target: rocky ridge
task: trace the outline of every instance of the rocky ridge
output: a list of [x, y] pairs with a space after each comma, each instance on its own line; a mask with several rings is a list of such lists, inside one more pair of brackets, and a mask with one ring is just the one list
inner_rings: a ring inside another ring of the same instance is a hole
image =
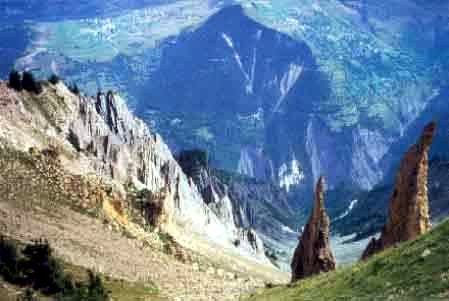
[[[185, 175], [173, 157], [170, 151], [159, 135], [151, 131], [144, 122], [134, 117], [120, 97], [112, 92], [98, 94], [95, 98], [74, 95], [61, 83], [55, 85], [45, 84], [43, 93], [35, 95], [25, 92], [18, 93], [10, 89], [3, 82], [0, 83], [2, 111], [0, 138], [4, 144], [25, 152], [32, 148], [40, 151], [53, 146], [58, 149], [62, 166], [75, 175], [96, 177], [109, 184], [113, 192], [125, 200], [130, 190], [147, 191], [144, 205], [146, 212], [139, 221], [143, 226], [148, 225], [170, 233], [176, 237], [183, 231], [193, 231], [205, 239], [232, 251], [252, 258], [256, 251], [250, 248], [242, 249], [232, 243], [240, 236], [228, 230], [225, 220], [219, 217], [207, 206], [197, 188]], [[159, 211], [158, 217], [148, 215], [148, 213]]]
[[430, 122], [424, 129], [417, 143], [411, 146], [402, 159], [400, 165], [396, 178], [394, 189], [391, 196], [387, 221], [383, 229], [379, 239], [373, 238], [370, 242], [363, 254], [362, 258], [366, 259], [373, 254], [392, 246], [400, 242], [415, 239], [420, 235], [426, 232], [431, 228], [430, 223], [428, 197], [427, 193], [428, 161], [428, 151], [432, 141], [436, 126], [435, 122]]

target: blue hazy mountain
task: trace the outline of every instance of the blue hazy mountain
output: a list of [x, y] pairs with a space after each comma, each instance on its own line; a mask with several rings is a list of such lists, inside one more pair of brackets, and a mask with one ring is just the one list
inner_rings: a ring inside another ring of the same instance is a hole
[[[157, 126], [175, 147], [188, 148], [198, 143], [203, 147], [209, 149], [216, 164], [222, 167], [257, 177], [277, 180], [277, 171], [283, 162], [302, 159], [303, 157], [295, 159], [293, 140], [301, 135], [309, 115], [314, 112], [315, 103], [325, 102], [330, 94], [330, 87], [325, 74], [319, 71], [314, 57], [307, 44], [255, 22], [245, 14], [241, 6], [231, 6], [222, 10], [210, 18], [195, 30], [186, 32], [176, 38], [163, 51], [160, 66], [144, 86], [137, 111], [149, 119], [166, 125]], [[295, 130], [286, 133], [285, 141], [272, 152], [280, 155], [278, 161], [263, 153], [269, 151], [268, 147], [276, 143], [279, 134], [273, 132], [279, 124], [279, 118], [294, 126]], [[285, 169], [286, 177], [292, 173], [297, 185], [304, 174], [299, 165], [295, 171]], [[281, 147], [288, 152], [280, 152]]]

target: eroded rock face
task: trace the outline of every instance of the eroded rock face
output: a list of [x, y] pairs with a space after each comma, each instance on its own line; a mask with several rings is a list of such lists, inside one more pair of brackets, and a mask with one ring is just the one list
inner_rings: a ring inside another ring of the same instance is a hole
[[228, 227], [231, 231], [235, 231], [235, 224], [233, 216], [233, 208], [228, 196], [226, 185], [220, 182], [218, 178], [213, 175], [209, 167], [208, 162], [207, 153], [202, 150], [185, 150], [178, 153], [177, 160], [183, 171], [188, 177], [192, 179], [198, 190], [202, 196], [205, 203]]
[[229, 186], [222, 181], [209, 166], [206, 151], [198, 150], [185, 150], [180, 152], [176, 158], [183, 171], [192, 181], [196, 186], [201, 194], [205, 203], [212, 212], [214, 212], [227, 228], [230, 233], [234, 233], [235, 238], [233, 242], [235, 246], [247, 253], [252, 254], [263, 261], [267, 261], [264, 250], [264, 246], [262, 241], [257, 233], [251, 225], [242, 226], [239, 222], [240, 218], [241, 208], [239, 203], [231, 200], [231, 192]]
[[428, 163], [428, 152], [436, 126], [435, 122], [430, 122], [424, 129], [417, 143], [411, 146], [402, 159], [396, 179], [394, 189], [391, 196], [387, 221], [382, 230], [381, 237], [378, 239], [373, 238], [362, 256], [364, 260], [373, 254], [400, 242], [414, 239], [418, 236], [428, 231], [430, 227], [429, 209], [427, 191]]
[[291, 265], [292, 273], [292, 282], [318, 273], [330, 271], [335, 269], [335, 259], [330, 249], [329, 236], [329, 228], [330, 220], [324, 208], [324, 178], [320, 177], [316, 186], [314, 204], [311, 215], [300, 238], [300, 242], [295, 251]]

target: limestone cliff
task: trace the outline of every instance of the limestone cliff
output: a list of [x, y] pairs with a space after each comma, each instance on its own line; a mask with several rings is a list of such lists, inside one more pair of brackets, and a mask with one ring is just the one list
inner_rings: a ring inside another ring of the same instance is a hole
[[[150, 130], [144, 122], [136, 118], [128, 109], [123, 100], [115, 92], [99, 93], [94, 97], [72, 94], [62, 82], [55, 85], [43, 83], [43, 93], [36, 95], [24, 91], [18, 92], [8, 88], [6, 82], [0, 82], [0, 146], [5, 146], [27, 153], [31, 147], [39, 151], [53, 147], [57, 149], [60, 162], [64, 169], [75, 177], [90, 177], [108, 185], [119, 199], [134, 202], [130, 195], [130, 190], [140, 192], [139, 204], [130, 203], [128, 207], [137, 207], [142, 209], [142, 224], [147, 224], [180, 237], [191, 233], [207, 241], [211, 241], [225, 248], [254, 258], [252, 253], [235, 246], [234, 242], [240, 237], [238, 233], [229, 230], [227, 222], [216, 214], [203, 199], [196, 186], [186, 176], [159, 135]], [[107, 204], [99, 204], [107, 209], [112, 206]]]
[[219, 178], [210, 167], [208, 163], [207, 153], [204, 150], [185, 150], [180, 152], [176, 157], [177, 160], [185, 174], [190, 178], [197, 187], [201, 194], [205, 203], [220, 219], [231, 233], [235, 233], [236, 237], [234, 244], [244, 251], [251, 253], [261, 260], [268, 261], [265, 255], [265, 251], [263, 243], [255, 229], [250, 225], [243, 225], [239, 223], [241, 214], [241, 206], [240, 202], [234, 202], [231, 200], [230, 187]]
[[387, 220], [379, 239], [372, 239], [362, 256], [364, 259], [377, 252], [403, 241], [414, 239], [418, 236], [426, 232], [430, 229], [429, 209], [427, 191], [428, 163], [428, 151], [431, 144], [436, 125], [434, 122], [430, 122], [424, 129], [417, 143], [411, 146], [402, 159], [396, 179], [394, 189], [391, 196]]
[[310, 218], [305, 226], [298, 245], [295, 251], [291, 265], [292, 273], [292, 282], [321, 272], [326, 272], [335, 269], [335, 259], [330, 249], [329, 236], [329, 227], [330, 221], [324, 206], [324, 178], [320, 177], [316, 186], [314, 204]]

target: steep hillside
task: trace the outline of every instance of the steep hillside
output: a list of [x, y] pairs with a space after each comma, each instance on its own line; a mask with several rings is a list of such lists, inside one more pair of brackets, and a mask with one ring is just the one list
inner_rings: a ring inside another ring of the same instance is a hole
[[[264, 156], [269, 138], [276, 139], [278, 135], [267, 130], [277, 113], [284, 110], [287, 103], [305, 103], [310, 100], [325, 98], [328, 90], [327, 83], [318, 69], [311, 52], [306, 44], [262, 25], [249, 18], [241, 6], [232, 6], [223, 9], [211, 17], [196, 29], [182, 34], [163, 50], [160, 67], [144, 87], [142, 100], [137, 110], [143, 116], [154, 121], [156, 126], [167, 138], [170, 145], [182, 148], [191, 148], [198, 145], [208, 149], [215, 166], [233, 171], [238, 171], [249, 176], [276, 181], [286, 188], [303, 182], [304, 178], [302, 167], [298, 165], [300, 153], [296, 152], [290, 140], [280, 141], [286, 150], [291, 149], [291, 152], [279, 152], [279, 160]], [[176, 128], [176, 132], [169, 132], [169, 123]], [[302, 87], [302, 92], [292, 93], [296, 88]], [[298, 128], [301, 133], [304, 128], [298, 123]], [[308, 106], [305, 114], [313, 109]]]
[[445, 221], [430, 232], [413, 241], [407, 242], [386, 251], [365, 262], [342, 268], [336, 271], [303, 280], [288, 286], [281, 286], [263, 290], [249, 296], [247, 300], [281, 300], [285, 301], [294, 300], [422, 300], [447, 300], [449, 296], [449, 263], [447, 259], [449, 252], [449, 221]]
[[[152, 282], [132, 282], [121, 279], [114, 279], [107, 275], [102, 275], [82, 267], [67, 263], [54, 256], [54, 249], [45, 241], [40, 240], [26, 241], [19, 241], [3, 236], [1, 237], [0, 284], [1, 301], [33, 300], [49, 301], [60, 300], [121, 300], [125, 301], [138, 300], [161, 301], [166, 299], [158, 296], [158, 289]], [[52, 272], [46, 273], [39, 273], [38, 271], [46, 270]], [[42, 263], [50, 263], [48, 266]], [[40, 278], [39, 283], [36, 278]]]
[[[94, 98], [73, 94], [61, 82], [57, 84], [43, 83], [43, 92], [38, 95], [25, 91], [18, 92], [7, 87], [6, 82], [0, 82], [0, 185], [2, 194], [0, 222], [2, 233], [22, 241], [43, 237], [48, 239], [62, 258], [69, 263], [103, 272], [108, 276], [134, 281], [153, 281], [162, 291], [163, 296], [173, 298], [181, 296], [202, 300], [208, 296], [224, 296], [233, 300], [240, 292], [270, 279], [281, 281], [285, 276], [268, 263], [262, 247], [257, 250], [236, 231], [234, 223], [231, 228], [210, 209], [192, 181], [187, 178], [160, 137], [132, 115], [117, 95], [111, 92], [104, 94], [100, 93]], [[238, 237], [241, 244], [233, 244]]]

